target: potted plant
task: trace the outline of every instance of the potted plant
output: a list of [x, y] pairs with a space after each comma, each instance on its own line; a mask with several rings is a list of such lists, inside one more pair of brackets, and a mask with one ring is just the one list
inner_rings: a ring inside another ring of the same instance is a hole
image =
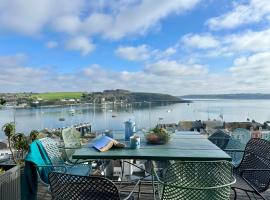
[[[0, 195], [0, 199], [20, 199], [20, 166], [15, 164], [16, 162], [14, 154], [12, 147], [12, 139], [15, 134], [15, 124], [13, 123], [7, 123], [3, 125], [2, 129], [7, 137], [8, 141], [9, 149], [11, 153], [11, 158], [14, 163], [14, 164], [1, 164], [0, 167], [0, 189], [1, 193]], [[8, 198], [7, 194], [9, 194]]]
[[171, 138], [172, 133], [164, 128], [162, 128], [157, 125], [154, 129], [152, 129], [148, 132], [145, 134], [145, 137], [148, 143], [153, 144], [165, 144], [169, 142]]
[[11, 144], [14, 149], [15, 149], [17, 154], [15, 159], [15, 163], [20, 165], [21, 166], [25, 165], [24, 164], [24, 158], [26, 151], [27, 153], [28, 147], [28, 141], [26, 136], [22, 133], [17, 133], [13, 135], [11, 139], [12, 143]]
[[7, 165], [3, 164], [0, 165], [0, 191], [2, 191], [0, 194], [0, 199], [7, 199], [7, 194], [9, 194], [8, 198], [17, 200], [20, 199], [21, 193], [20, 194], [21, 187], [21, 183], [23, 171], [25, 153], [27, 152], [29, 144], [33, 141], [39, 137], [39, 132], [35, 130], [31, 131], [29, 138], [24, 135], [26, 134], [20, 133], [16, 133], [15, 124], [13, 123], [8, 123], [1, 127], [8, 139], [9, 149], [11, 153], [11, 158], [14, 164]]

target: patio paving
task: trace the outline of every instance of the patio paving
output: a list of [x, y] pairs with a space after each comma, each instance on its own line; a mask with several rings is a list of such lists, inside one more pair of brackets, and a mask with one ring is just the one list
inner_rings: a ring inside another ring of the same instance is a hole
[[[143, 182], [143, 183], [141, 187], [141, 193], [140, 200], [153, 200], [153, 195], [151, 183]], [[38, 196], [38, 200], [51, 200], [51, 195], [48, 193], [47, 188], [42, 185], [39, 185]], [[248, 197], [242, 192], [239, 192], [238, 195], [238, 200], [254, 200], [256, 199], [252, 196]], [[131, 186], [129, 186], [124, 189], [120, 190], [123, 192], [127, 192], [131, 191], [133, 187]], [[266, 200], [267, 199], [269, 199], [270, 200], [270, 188], [267, 192]], [[231, 196], [231, 200], [235, 199], [234, 198], [233, 193]], [[135, 195], [135, 199], [138, 199], [136, 193]], [[257, 197], [257, 199], [261, 199], [259, 198]], [[156, 199], [158, 200], [158, 198]]]

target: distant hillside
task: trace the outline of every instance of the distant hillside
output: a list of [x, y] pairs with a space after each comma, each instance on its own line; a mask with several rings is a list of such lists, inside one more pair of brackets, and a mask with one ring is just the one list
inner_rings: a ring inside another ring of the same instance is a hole
[[189, 95], [181, 96], [181, 98], [188, 99], [270, 99], [270, 94], [265, 94], [257, 93], [253, 94], [249, 93], [241, 93], [239, 94], [217, 94], [213, 95], [211, 94], [193, 95]]
[[181, 98], [166, 94], [154, 93], [137, 92], [133, 92], [126, 90], [122, 90], [119, 89], [115, 90], [106, 90], [102, 92], [96, 92], [85, 94], [83, 96], [83, 100], [89, 101], [91, 102], [96, 99], [99, 101], [105, 100], [103, 101], [117, 102], [121, 101], [130, 103], [135, 102], [142, 102], [146, 101], [157, 102], [190, 102], [188, 101], [182, 100]]
[[51, 92], [49, 93], [45, 93], [33, 94], [32, 97], [35, 98], [40, 98], [46, 100], [53, 100], [70, 99], [79, 99], [81, 98], [83, 93], [81, 92]]

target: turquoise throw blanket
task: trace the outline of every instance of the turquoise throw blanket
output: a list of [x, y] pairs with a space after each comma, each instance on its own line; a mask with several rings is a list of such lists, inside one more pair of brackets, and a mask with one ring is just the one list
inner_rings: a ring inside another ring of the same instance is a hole
[[[36, 167], [34, 166], [45, 165], [52, 165], [52, 164], [48, 156], [46, 151], [43, 147], [42, 143], [38, 140], [34, 140], [29, 147], [28, 154], [26, 155], [25, 162], [24, 175], [22, 179], [22, 200], [36, 200], [37, 198], [38, 182], [38, 177], [36, 171]], [[38, 172], [41, 178], [44, 182], [48, 183], [48, 176], [49, 172], [54, 168], [51, 167], [38, 167]]]

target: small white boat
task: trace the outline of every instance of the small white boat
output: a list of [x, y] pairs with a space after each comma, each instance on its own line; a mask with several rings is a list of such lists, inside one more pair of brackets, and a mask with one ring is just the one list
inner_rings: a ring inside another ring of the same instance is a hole
[[75, 111], [76, 113], [75, 109], [72, 108], [67, 112], [71, 115], [75, 115]]

